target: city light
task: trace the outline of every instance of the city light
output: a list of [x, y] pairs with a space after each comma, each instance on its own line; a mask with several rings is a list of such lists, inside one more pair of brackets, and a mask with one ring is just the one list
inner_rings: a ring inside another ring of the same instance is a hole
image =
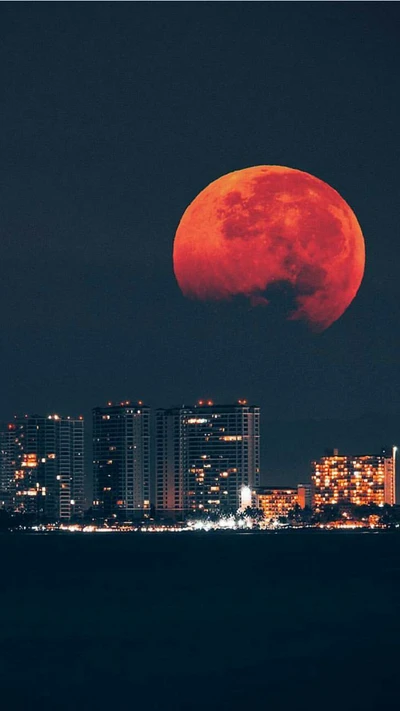
[[[52, 415], [16, 417], [1, 430], [0, 470], [3, 487], [0, 504], [12, 513], [35, 515], [35, 526], [45, 525], [47, 530], [142, 532], [271, 530], [306, 527], [343, 528], [375, 528], [397, 526], [400, 515], [395, 506], [395, 474], [398, 447], [394, 445], [378, 454], [347, 455], [335, 450], [312, 463], [309, 483], [292, 486], [261, 486], [259, 458], [259, 408], [249, 405], [243, 410], [244, 399], [233, 404], [213, 406], [213, 400], [201, 401], [209, 410], [196, 411], [193, 406], [157, 410], [154, 429], [150, 409], [129, 406], [129, 399], [118, 405], [94, 408], [93, 449], [94, 494], [91, 521], [84, 521], [84, 422], [82, 417]], [[156, 486], [150, 484], [154, 461]]]
[[246, 485], [245, 485], [241, 487], [240, 498], [240, 507], [243, 511], [244, 510], [249, 507], [251, 507], [252, 499], [252, 492], [250, 488]]
[[358, 506], [374, 504], [381, 507], [385, 504], [393, 505], [395, 501], [395, 453], [394, 448], [391, 458], [384, 453], [380, 455], [364, 455], [355, 457], [340, 455], [336, 452], [313, 463], [312, 479], [314, 492], [314, 506], [318, 509], [324, 506], [347, 502]]

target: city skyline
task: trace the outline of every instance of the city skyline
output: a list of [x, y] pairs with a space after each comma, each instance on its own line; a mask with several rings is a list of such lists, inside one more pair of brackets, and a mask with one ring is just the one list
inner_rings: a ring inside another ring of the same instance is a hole
[[[310, 464], [318, 453], [322, 454], [325, 450], [337, 448], [342, 452], [378, 452], [383, 447], [390, 447], [398, 442], [400, 411], [398, 415], [381, 415], [372, 413], [356, 418], [341, 419], [321, 418], [313, 420], [294, 420], [290, 419], [279, 421], [270, 418], [269, 413], [263, 407], [261, 424], [266, 434], [261, 440], [260, 452], [261, 466], [261, 483], [272, 483], [276, 485], [294, 486], [308, 475]], [[91, 472], [92, 460], [90, 453], [92, 445], [92, 418], [93, 402], [86, 413], [74, 416], [83, 416], [85, 423], [85, 466]], [[157, 399], [153, 405], [147, 399], [143, 399], [154, 413], [159, 408], [169, 409], [181, 406], [176, 396], [171, 402], [163, 403]], [[23, 414], [9, 413], [0, 423], [4, 425]], [[122, 404], [128, 400], [124, 399], [112, 399], [113, 404]], [[92, 498], [92, 484], [86, 490], [86, 497]], [[69, 412], [82, 413], [82, 408], [74, 407]], [[62, 410], [58, 407], [48, 411], [51, 415]], [[99, 407], [105, 407], [111, 400], [106, 398]], [[143, 401], [130, 397], [129, 403], [138, 403]], [[193, 402], [193, 406], [202, 399], [197, 397]], [[234, 402], [235, 398], [229, 397], [226, 402]], [[34, 407], [32, 413], [38, 412], [40, 408]], [[237, 396], [235, 401], [245, 398]], [[204, 403], [209, 399], [203, 396]], [[275, 446], [278, 441], [280, 446]]]
[[84, 418], [58, 415], [23, 415], [0, 427], [0, 508], [37, 516], [49, 520], [69, 520], [81, 517], [85, 511], [91, 511], [96, 519], [138, 520], [155, 516], [167, 520], [183, 520], [189, 515], [240, 511], [243, 491], [248, 490], [252, 505], [263, 510], [265, 515], [272, 510], [288, 511], [294, 501], [303, 509], [309, 501], [317, 512], [336, 504], [392, 506], [396, 503], [396, 446], [359, 451], [334, 449], [314, 452], [306, 470], [293, 488], [289, 469], [285, 481], [276, 481], [260, 465], [260, 445], [263, 440], [259, 407], [241, 399], [232, 404], [215, 403], [210, 400], [201, 400], [191, 406], [151, 409], [146, 403], [127, 400], [93, 408], [92, 442], [84, 465]]

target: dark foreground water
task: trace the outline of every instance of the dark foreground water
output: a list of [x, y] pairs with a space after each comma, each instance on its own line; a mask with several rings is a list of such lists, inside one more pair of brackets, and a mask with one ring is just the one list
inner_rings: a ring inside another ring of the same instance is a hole
[[400, 567], [400, 535], [393, 533], [297, 533], [273, 535], [242, 534], [26, 535], [1, 536], [1, 621], [0, 706], [3, 711], [39, 709], [163, 709], [177, 711], [188, 709], [276, 709], [375, 710], [400, 707], [400, 620], [399, 597]]

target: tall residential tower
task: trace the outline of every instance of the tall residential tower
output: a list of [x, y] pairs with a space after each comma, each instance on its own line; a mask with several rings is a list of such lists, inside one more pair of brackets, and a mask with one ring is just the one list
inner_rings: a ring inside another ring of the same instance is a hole
[[38, 519], [59, 520], [68, 520], [83, 515], [84, 509], [84, 425], [83, 418], [61, 417], [57, 415], [27, 415], [23, 417], [16, 417], [2, 434], [2, 487], [7, 489], [9, 503], [8, 508], [21, 512], [35, 514]]
[[150, 409], [141, 403], [133, 404], [128, 401], [115, 405], [110, 403], [105, 407], [96, 407], [93, 411], [93, 452], [94, 508], [101, 517], [108, 517], [114, 515], [123, 519], [138, 518], [149, 512], [150, 508]]
[[236, 510], [240, 505], [240, 491], [242, 486], [247, 485], [252, 488], [259, 485], [260, 459], [260, 436], [259, 427], [260, 411], [258, 407], [249, 405], [244, 400], [232, 405], [214, 405], [210, 400], [191, 407], [184, 406], [170, 409], [159, 409], [156, 413], [156, 507], [158, 512], [176, 516], [198, 511], [210, 512], [216, 510], [227, 511]]
[[15, 423], [9, 423], [1, 428], [0, 433], [0, 508], [12, 511], [14, 507], [15, 493], [15, 473], [17, 468], [17, 464], [19, 445], [18, 439], [16, 436], [16, 427]]

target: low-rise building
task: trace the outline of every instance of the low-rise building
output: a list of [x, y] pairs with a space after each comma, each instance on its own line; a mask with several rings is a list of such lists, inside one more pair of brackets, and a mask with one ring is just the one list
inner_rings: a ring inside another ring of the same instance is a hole
[[268, 521], [277, 519], [281, 517], [287, 517], [290, 511], [294, 510], [299, 501], [297, 487], [269, 486], [271, 487], [260, 487], [255, 492], [255, 497], [256, 507], [262, 510], [264, 514], [264, 518]]
[[340, 455], [337, 449], [318, 460], [312, 463], [312, 495], [314, 508], [318, 510], [325, 506], [341, 504], [364, 505], [375, 504], [379, 506], [386, 504], [392, 505], [396, 504], [395, 487], [395, 461], [396, 447], [391, 450], [382, 450], [381, 455]]

